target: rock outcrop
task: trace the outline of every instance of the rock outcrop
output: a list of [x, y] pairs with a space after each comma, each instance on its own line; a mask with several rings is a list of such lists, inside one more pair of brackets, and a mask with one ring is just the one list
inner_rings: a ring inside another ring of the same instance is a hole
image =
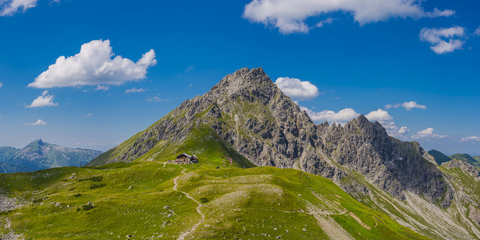
[[458, 168], [465, 172], [466, 173], [474, 177], [479, 178], [479, 174], [478, 170], [475, 167], [468, 163], [460, 160], [455, 159], [450, 161], [442, 163], [442, 165], [440, 166], [447, 168], [447, 169]]

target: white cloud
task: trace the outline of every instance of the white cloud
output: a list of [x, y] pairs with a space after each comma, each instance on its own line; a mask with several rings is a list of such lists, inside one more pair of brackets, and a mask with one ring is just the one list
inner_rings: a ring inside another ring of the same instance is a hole
[[405, 108], [407, 109], [405, 110], [411, 110], [415, 108], [423, 109], [427, 109], [428, 108], [424, 105], [417, 104], [417, 102], [411, 101], [409, 102], [404, 102], [401, 106]]
[[136, 89], [138, 88], [133, 87], [135, 88], [125, 90], [125, 93], [138, 93], [145, 92], [146, 90], [142, 88]]
[[405, 134], [411, 131], [410, 130], [408, 127], [404, 126], [402, 126], [398, 132], [400, 134]]
[[380, 109], [371, 112], [365, 116], [370, 121], [378, 121], [386, 130], [389, 135], [400, 138], [404, 138], [403, 134], [408, 133], [409, 129], [408, 128], [404, 126], [399, 129], [396, 125], [393, 118], [387, 111]]
[[309, 99], [317, 97], [320, 93], [317, 87], [308, 81], [301, 81], [300, 79], [285, 77], [279, 77], [275, 83], [280, 90], [288, 96], [292, 98], [299, 99]]
[[163, 99], [156, 96], [155, 97], [149, 98], [148, 97], [146, 101], [148, 101], [153, 102], [151, 101], [160, 102], [167, 102], [172, 100], [170, 99]]
[[475, 31], [474, 33], [476, 36], [480, 36], [480, 27], [478, 27]]
[[46, 125], [47, 123], [41, 119], [38, 119], [36, 122], [32, 123], [26, 123], [23, 125], [29, 126], [33, 126]]
[[105, 91], [109, 90], [109, 86], [107, 85], [97, 85], [97, 87], [93, 90], [98, 91], [102, 90]]
[[433, 128], [427, 128], [427, 129], [417, 132], [418, 133], [414, 135], [413, 134], [412, 139], [430, 139], [434, 138], [441, 139], [447, 138], [447, 135], [443, 135], [435, 134]]
[[324, 20], [323, 20], [316, 24], [316, 27], [323, 27], [328, 24], [332, 24], [334, 20], [333, 18], [328, 18]]
[[194, 66], [190, 66], [184, 71], [187, 72], [188, 72], [194, 69]]
[[49, 66], [49, 68], [38, 76], [33, 83], [31, 83], [27, 86], [38, 88], [69, 87], [91, 85], [119, 85], [128, 81], [135, 81], [146, 78], [147, 68], [156, 65], [155, 54], [153, 49], [143, 55], [142, 58], [135, 63], [131, 60], [120, 56], [116, 56], [112, 59], [115, 54], [112, 51], [109, 40], [95, 40], [82, 45], [80, 53], [69, 57], [62, 56], [57, 59], [55, 64]]
[[301, 110], [305, 110], [312, 120], [316, 122], [322, 122], [327, 121], [331, 123], [335, 123], [344, 124], [353, 119], [358, 117], [360, 114], [356, 112], [352, 109], [350, 108], [346, 108], [337, 112], [326, 110], [319, 112], [315, 112], [312, 110], [305, 107], [300, 106]]
[[420, 40], [425, 41], [433, 45], [430, 47], [435, 53], [440, 54], [452, 52], [459, 49], [462, 49], [462, 46], [466, 43], [462, 39], [466, 38], [465, 28], [457, 26], [449, 28], [423, 28], [420, 33]]
[[30, 105], [26, 105], [25, 107], [27, 108], [46, 107], [54, 106], [58, 106], [58, 103], [53, 103], [54, 97], [53, 95], [48, 95], [48, 91], [43, 91], [42, 95], [35, 99]]
[[287, 34], [298, 32], [307, 34], [312, 27], [307, 25], [306, 20], [311, 17], [318, 17], [329, 13], [341, 11], [351, 13], [356, 21], [362, 25], [381, 21], [385, 21], [391, 18], [399, 18], [413, 17], [411, 18], [450, 16], [456, 13], [451, 10], [441, 11], [435, 8], [433, 12], [425, 12], [421, 4], [424, 0], [381, 0], [379, 1], [365, 0], [266, 0], [253, 0], [246, 5], [243, 13], [243, 17], [253, 22], [262, 23], [267, 26], [272, 26], [279, 29], [280, 33]]
[[378, 110], [370, 112], [370, 113], [365, 116], [365, 117], [371, 121], [393, 121], [393, 117], [389, 115], [389, 113], [388, 112], [381, 109], [378, 109]]
[[89, 113], [84, 116], [86, 117], [90, 117], [94, 115], [91, 113]]
[[424, 105], [421, 105], [414, 101], [412, 101], [408, 102], [400, 103], [396, 104], [386, 105], [386, 109], [395, 108], [403, 107], [407, 110], [411, 110], [415, 108], [423, 109], [427, 109], [428, 108]]
[[476, 136], [469, 136], [471, 137], [466, 137], [461, 139], [460, 142], [480, 142], [480, 137]]
[[11, 16], [15, 14], [16, 12], [21, 11], [25, 12], [27, 9], [32, 8], [36, 6], [37, 0], [0, 0], [0, 8], [1, 8], [0, 12], [0, 16]]
[[3, 85], [2, 82], [1, 84], [0, 82], [0, 89]]

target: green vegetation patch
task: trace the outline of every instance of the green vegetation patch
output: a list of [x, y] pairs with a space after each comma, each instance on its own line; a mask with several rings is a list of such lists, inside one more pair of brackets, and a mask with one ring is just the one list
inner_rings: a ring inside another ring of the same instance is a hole
[[95, 176], [93, 177], [82, 179], [77, 180], [80, 182], [85, 181], [91, 181], [98, 182], [102, 181], [103, 177], [101, 176]]
[[[261, 167], [244, 169], [237, 167], [223, 167], [219, 169], [213, 164], [179, 166], [153, 161], [149, 161], [118, 168], [62, 168], [41, 171], [33, 174], [10, 174], [2, 177], [8, 181], [0, 182], [0, 188], [21, 189], [23, 191], [12, 191], [12, 195], [22, 199], [45, 199], [39, 204], [27, 204], [20, 208], [7, 213], [2, 216], [10, 219], [12, 230], [26, 239], [116, 239], [131, 235], [138, 239], [146, 238], [176, 239], [195, 225], [201, 223], [196, 230], [187, 235], [185, 239], [264, 239], [280, 237], [282, 239], [327, 239], [328, 235], [313, 214], [327, 214], [355, 238], [360, 239], [423, 239], [420, 235], [400, 225], [385, 215], [369, 208], [355, 200], [328, 179], [291, 169], [281, 169], [269, 167]], [[102, 176], [102, 181], [60, 181], [74, 172], [79, 179], [97, 179]], [[350, 216], [350, 211], [372, 230], [366, 229]], [[43, 184], [33, 184], [31, 178], [38, 175], [37, 179], [43, 180]], [[192, 201], [183, 192], [187, 193], [197, 201]], [[102, 186], [100, 191], [96, 188], [90, 189], [95, 185]], [[0, 233], [7, 231], [1, 224]], [[197, 209], [205, 215], [204, 221]], [[174, 181], [178, 189], [174, 191]], [[215, 159], [207, 161], [219, 161]]]

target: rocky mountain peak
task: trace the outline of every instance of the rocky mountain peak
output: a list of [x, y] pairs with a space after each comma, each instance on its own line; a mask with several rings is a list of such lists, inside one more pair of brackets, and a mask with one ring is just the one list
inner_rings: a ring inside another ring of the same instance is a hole
[[40, 139], [34, 141], [30, 144], [34, 145], [43, 146], [46, 144]]
[[226, 76], [207, 93], [205, 95], [207, 98], [221, 102], [225, 100], [237, 100], [238, 98], [242, 98], [242, 100], [252, 101], [259, 100], [266, 104], [279, 92], [279, 90], [262, 68], [255, 68], [251, 70], [247, 68], [242, 68], [234, 73]]

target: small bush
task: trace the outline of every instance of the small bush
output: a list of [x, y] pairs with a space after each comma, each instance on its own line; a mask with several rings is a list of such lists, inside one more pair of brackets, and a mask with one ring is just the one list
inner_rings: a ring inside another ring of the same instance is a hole
[[99, 182], [103, 180], [103, 176], [95, 176], [93, 177], [87, 178], [78, 180], [79, 182], [86, 181], [92, 181]]
[[79, 193], [72, 195], [75, 197], [80, 197], [82, 195]]
[[94, 189], [101, 188], [107, 185], [105, 184], [94, 184], [90, 186], [90, 189]]
[[88, 204], [86, 205], [82, 205], [83, 210], [85, 210], [86, 211], [94, 208], [94, 206]]
[[202, 203], [206, 203], [210, 201], [205, 197], [201, 198], [198, 200]]

